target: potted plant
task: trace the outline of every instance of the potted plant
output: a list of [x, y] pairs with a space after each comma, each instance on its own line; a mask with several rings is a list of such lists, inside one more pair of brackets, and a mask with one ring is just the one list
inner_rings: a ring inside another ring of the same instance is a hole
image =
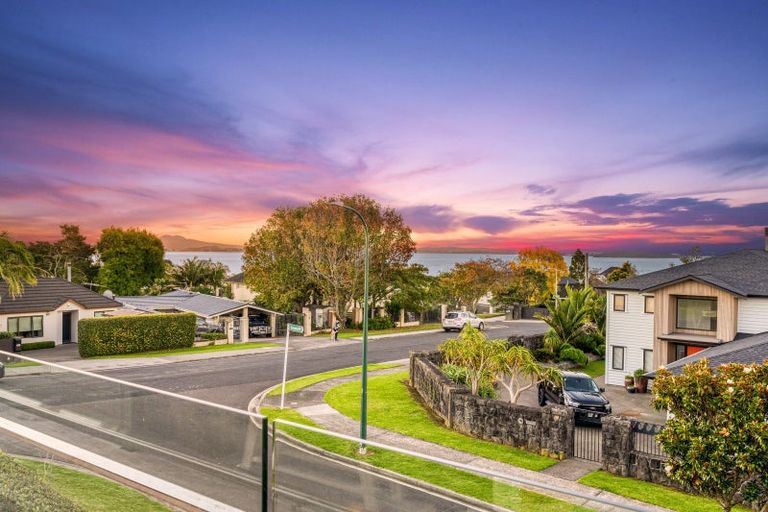
[[631, 385], [626, 388], [628, 393], [633, 394], [636, 392], [636, 387], [635, 389], [634, 385]]
[[638, 393], [645, 393], [647, 389], [647, 385], [648, 381], [647, 377], [644, 376], [644, 370], [639, 368], [640, 369], [635, 370], [634, 375], [634, 386]]
[[629, 387], [634, 387], [634, 377], [631, 375], [626, 375], [625, 378], [625, 388], [629, 389]]

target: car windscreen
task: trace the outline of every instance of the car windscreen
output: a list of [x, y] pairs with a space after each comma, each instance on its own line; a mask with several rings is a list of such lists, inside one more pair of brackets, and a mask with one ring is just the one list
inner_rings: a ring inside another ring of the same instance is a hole
[[595, 382], [590, 378], [582, 377], [565, 377], [565, 391], [588, 392], [599, 392], [599, 389]]
[[447, 313], [445, 317], [445, 318], [450, 319], [458, 318], [458, 313]]

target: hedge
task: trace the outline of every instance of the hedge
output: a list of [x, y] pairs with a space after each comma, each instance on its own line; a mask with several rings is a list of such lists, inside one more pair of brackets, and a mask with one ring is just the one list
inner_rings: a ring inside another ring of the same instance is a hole
[[54, 348], [56, 344], [54, 341], [40, 341], [42, 342], [37, 342], [21, 343], [21, 350], [24, 351], [42, 349]]
[[211, 332], [207, 333], [203, 333], [199, 336], [202, 340], [213, 341], [225, 339], [227, 339], [227, 334], [225, 333], [214, 332]]
[[196, 316], [190, 312], [179, 314], [154, 314], [131, 316], [105, 317], [83, 319], [78, 322], [78, 345], [80, 356], [84, 358], [90, 357], [153, 351], [193, 347], [196, 329]]
[[17, 463], [10, 457], [0, 452], [0, 510], [48, 512], [83, 512], [80, 507], [43, 481], [31, 470]]

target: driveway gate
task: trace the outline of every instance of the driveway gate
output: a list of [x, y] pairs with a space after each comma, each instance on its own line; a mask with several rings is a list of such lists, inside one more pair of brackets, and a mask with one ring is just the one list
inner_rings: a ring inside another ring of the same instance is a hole
[[[576, 420], [574, 431], [573, 444], [574, 442], [573, 451], [574, 457], [597, 462], [602, 462], [602, 428], [601, 424], [593, 424]], [[593, 422], [596, 417], [599, 421], [606, 413], [591, 411], [580, 409], [576, 409], [576, 417], [586, 414], [594, 415], [590, 418]]]

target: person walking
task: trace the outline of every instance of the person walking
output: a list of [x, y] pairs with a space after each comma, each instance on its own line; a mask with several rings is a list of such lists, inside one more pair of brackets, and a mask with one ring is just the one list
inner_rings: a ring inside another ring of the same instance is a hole
[[332, 329], [332, 338], [333, 342], [338, 340], [338, 336], [341, 326], [340, 322], [337, 318], [334, 323]]

